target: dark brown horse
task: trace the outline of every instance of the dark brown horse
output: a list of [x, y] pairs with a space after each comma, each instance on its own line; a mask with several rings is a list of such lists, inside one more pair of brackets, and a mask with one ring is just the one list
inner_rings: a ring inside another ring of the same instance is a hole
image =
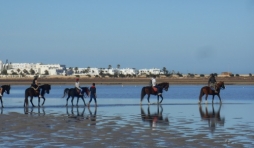
[[222, 81], [218, 82], [216, 85], [216, 89], [217, 93], [213, 92], [215, 91], [213, 90], [208, 86], [206, 86], [202, 87], [200, 91], [199, 102], [200, 103], [202, 102], [202, 98], [205, 94], [206, 96], [206, 104], [207, 102], [208, 95], [212, 95], [213, 96], [212, 100], [212, 104], [214, 100], [214, 96], [217, 95], [219, 97], [220, 103], [222, 103], [220, 95], [220, 91], [221, 89], [225, 89], [224, 82]]
[[35, 106], [32, 101], [33, 101], [33, 97], [38, 97], [38, 106], [40, 106], [40, 97], [39, 97], [41, 94], [41, 98], [43, 98], [44, 100], [42, 104], [43, 107], [45, 100], [44, 94], [45, 95], [46, 92], [48, 95], [51, 89], [51, 85], [47, 84], [43, 84], [45, 85], [41, 85], [39, 86], [40, 92], [40, 93], [39, 95], [38, 91], [34, 90], [34, 88], [30, 87], [25, 90], [25, 96], [24, 107], [28, 107], [28, 97], [30, 97], [30, 101], [33, 107], [35, 107]]
[[64, 96], [61, 98], [64, 98], [67, 93], [68, 96], [66, 100], [66, 106], [68, 106], [68, 100], [71, 96], [72, 98], [71, 102], [72, 104], [73, 107], [73, 104], [74, 97], [77, 97], [77, 103], [76, 105], [78, 106], [79, 99], [81, 96], [82, 101], [83, 99], [84, 105], [85, 107], [86, 105], [84, 98], [84, 94], [85, 92], [88, 97], [90, 92], [88, 87], [81, 87], [81, 91], [82, 89], [81, 94], [83, 95], [79, 95], [79, 94], [76, 89], [77, 88], [66, 88], [64, 91]]
[[4, 93], [4, 92], [8, 94], [10, 93], [11, 86], [9, 85], [3, 85], [1, 86], [2, 90], [2, 94], [1, 92], [2, 97], [1, 95], [0, 97], [2, 108], [4, 107], [3, 104], [2, 98]]
[[[158, 103], [161, 103], [163, 101], [163, 97], [162, 94], [160, 95], [158, 95], [157, 94], [159, 93], [157, 92], [155, 92], [153, 88], [151, 87], [153, 86], [146, 86], [142, 88], [141, 93], [141, 99], [140, 104], [142, 104], [142, 101], [145, 95], [148, 95], [147, 99], [149, 104], [150, 104], [149, 97], [150, 99], [150, 95], [155, 95], [157, 95], [157, 97], [157, 101]], [[160, 83], [157, 85], [163, 89], [163, 90], [168, 91], [169, 85], [169, 83], [165, 82], [161, 83]], [[159, 97], [159, 96], [161, 97], [161, 101], [159, 102]]]

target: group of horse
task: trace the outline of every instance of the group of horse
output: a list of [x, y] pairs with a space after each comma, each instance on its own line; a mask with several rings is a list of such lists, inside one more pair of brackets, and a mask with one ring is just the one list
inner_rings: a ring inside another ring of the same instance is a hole
[[[40, 106], [40, 101], [41, 97], [43, 99], [43, 103], [41, 105], [43, 106], [45, 102], [45, 93], [49, 94], [49, 93], [51, 89], [51, 85], [49, 84], [42, 84], [44, 85], [39, 85], [40, 93], [40, 95], [34, 88], [30, 87], [25, 90], [25, 94], [24, 107], [28, 107], [28, 103], [29, 103], [28, 99], [30, 96], [30, 102], [34, 108], [35, 105], [33, 103], [33, 97], [38, 97], [38, 106]], [[85, 107], [86, 105], [84, 98], [84, 95], [89, 96], [90, 91], [88, 87], [81, 87], [81, 95], [77, 92], [76, 88], [67, 88], [64, 90], [64, 94], [62, 98], [64, 98], [67, 94], [68, 96], [66, 100], [66, 106], [68, 106], [68, 100], [71, 96], [72, 98], [71, 103], [73, 104], [74, 97], [77, 97], [77, 106], [80, 98], [83, 100]], [[219, 98], [221, 103], [220, 91], [221, 89], [225, 89], [225, 87], [224, 82], [221, 81], [216, 84], [216, 89], [217, 93], [208, 86], [205, 86], [201, 88], [199, 98], [199, 103], [203, 102], [202, 101], [202, 98], [205, 94], [206, 104], [207, 102], [208, 95], [212, 95], [213, 96], [212, 101], [213, 104], [214, 97], [216, 94]], [[147, 100], [150, 105], [150, 95], [157, 95], [157, 102], [158, 104], [162, 103], [163, 99], [163, 98], [162, 94], [158, 96], [158, 92], [154, 91], [154, 89], [150, 86], [146, 86], [141, 89], [141, 98], [140, 103], [141, 105], [145, 95], [147, 95]], [[0, 98], [1, 104], [3, 109], [3, 104], [2, 97], [5, 91], [6, 94], [10, 94], [11, 85], [2, 85], [2, 96], [0, 96]], [[167, 82], [162, 82], [164, 83], [160, 83], [157, 85], [163, 89], [163, 90], [168, 91], [169, 87], [169, 83]], [[159, 101], [159, 97], [161, 97], [161, 101]]]
[[[220, 95], [220, 91], [221, 89], [225, 89], [225, 86], [223, 81], [221, 81], [217, 83], [216, 86], [215, 90], [214, 90], [209, 86], [205, 86], [201, 88], [199, 98], [199, 105], [202, 101], [202, 97], [205, 95], [206, 95], [205, 98], [207, 104], [207, 101], [208, 95], [212, 95], [212, 104], [214, 100], [214, 96], [218, 96], [220, 103], [222, 103]], [[158, 104], [162, 103], [163, 99], [163, 97], [162, 95], [158, 95], [158, 93], [154, 91], [154, 89], [150, 86], [145, 86], [147, 87], [143, 87], [141, 91], [141, 97], [140, 104], [142, 104], [143, 99], [146, 94], [147, 96], [147, 100], [150, 105], [150, 99], [149, 101], [150, 95], [156, 95], [157, 95], [157, 100], [157, 104]], [[169, 83], [165, 82], [161, 83], [159, 83], [158, 86], [162, 88], [162, 90], [168, 91], [169, 87]], [[161, 101], [159, 101], [159, 97], [161, 97]]]

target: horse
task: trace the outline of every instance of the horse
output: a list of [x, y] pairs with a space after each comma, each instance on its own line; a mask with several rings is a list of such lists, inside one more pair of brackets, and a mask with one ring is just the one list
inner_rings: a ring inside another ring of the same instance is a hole
[[[149, 97], [150, 99], [150, 95], [155, 95], [157, 95], [157, 97], [158, 103], [162, 103], [163, 99], [162, 93], [161, 95], [158, 95], [157, 94], [159, 93], [157, 92], [155, 92], [152, 87], [153, 86], [146, 86], [142, 88], [141, 93], [141, 99], [140, 104], [142, 104], [142, 101], [145, 95], [148, 95], [147, 99], [149, 104], [150, 104]], [[163, 89], [163, 90], [168, 91], [169, 85], [169, 83], [165, 82], [161, 83], [160, 83], [157, 85]], [[159, 97], [159, 96], [161, 97], [161, 101], [159, 102]]]
[[[40, 85], [38, 89], [40, 89], [40, 94], [35, 90], [33, 89], [35, 88], [30, 87], [25, 90], [25, 96], [24, 107], [28, 107], [28, 97], [30, 97], [30, 101], [33, 107], [35, 107], [35, 106], [32, 101], [33, 99], [33, 97], [38, 97], [38, 106], [40, 106], [40, 98], [42, 98], [44, 99], [43, 104], [42, 102], [42, 106], [43, 106], [45, 102], [45, 97], [44, 96], [46, 92], [48, 95], [51, 89], [51, 85], [47, 84], [43, 84], [45, 85]], [[40, 96], [41, 94], [41, 97]]]
[[84, 106], [86, 106], [86, 104], [84, 98], [84, 94], [85, 92], [88, 97], [90, 92], [88, 88], [89, 87], [81, 87], [81, 95], [79, 95], [79, 94], [76, 89], [77, 88], [72, 88], [68, 89], [70, 88], [65, 88], [64, 92], [64, 96], [61, 98], [64, 98], [67, 93], [68, 95], [68, 96], [66, 100], [66, 106], [68, 106], [68, 100], [71, 96], [72, 98], [71, 103], [72, 101], [72, 107], [73, 105], [74, 96], [75, 97], [77, 97], [77, 102], [76, 106], [78, 106], [79, 98], [81, 97], [84, 103]]
[[8, 94], [10, 94], [10, 92], [11, 86], [9, 85], [3, 85], [1, 86], [2, 90], [1, 96], [2, 95], [1, 97], [0, 95], [0, 97], [2, 108], [4, 108], [3, 104], [2, 97], [3, 96], [4, 92]]
[[220, 91], [221, 89], [225, 89], [225, 86], [223, 81], [221, 81], [216, 84], [216, 89], [217, 93], [214, 92], [214, 90], [212, 90], [209, 86], [205, 86], [201, 88], [200, 92], [199, 101], [199, 105], [202, 101], [202, 98], [205, 94], [206, 96], [206, 104], [207, 102], [208, 95], [212, 95], [213, 96], [212, 100], [212, 104], [214, 100], [214, 96], [217, 95], [219, 97], [220, 103], [222, 103], [220, 95]]

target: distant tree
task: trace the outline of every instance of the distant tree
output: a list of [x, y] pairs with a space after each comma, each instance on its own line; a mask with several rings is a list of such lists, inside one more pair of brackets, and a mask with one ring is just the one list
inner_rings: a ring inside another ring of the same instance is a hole
[[26, 74], [29, 74], [29, 72], [25, 69], [22, 71]]
[[250, 78], [252, 75], [250, 72], [249, 74]]
[[89, 65], [87, 68], [87, 73], [89, 73], [91, 68], [90, 67]]
[[49, 71], [47, 70], [45, 70], [44, 73], [45, 75], [49, 75]]
[[230, 74], [230, 77], [234, 77], [234, 74]]
[[74, 69], [76, 74], [77, 72], [78, 74], [78, 67], [76, 67]]
[[17, 72], [19, 73], [21, 71], [18, 67]]
[[205, 75], [204, 74], [200, 74], [200, 77], [204, 77]]
[[163, 67], [162, 72], [163, 70], [164, 74], [167, 74], [167, 70], [166, 67]]
[[118, 63], [117, 68], [120, 69], [120, 64], [119, 65]]
[[108, 65], [108, 69], [112, 69], [112, 66], [110, 65]]
[[5, 69], [3, 69], [1, 73], [3, 75], [8, 75], [7, 70]]
[[214, 73], [214, 76], [217, 77], [219, 75], [216, 73]]
[[237, 74], [234, 76], [238, 77], [241, 75]]
[[31, 67], [30, 72], [30, 74], [33, 75], [35, 74], [35, 72]]

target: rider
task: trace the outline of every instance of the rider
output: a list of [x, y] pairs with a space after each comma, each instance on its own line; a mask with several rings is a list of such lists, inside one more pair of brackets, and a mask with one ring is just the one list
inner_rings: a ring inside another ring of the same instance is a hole
[[209, 85], [211, 89], [216, 93], [218, 93], [216, 90], [216, 82], [217, 84], [215, 77], [216, 76], [212, 73], [210, 76], [209, 80], [208, 81], [208, 87]]
[[157, 88], [158, 94], [159, 95], [163, 94], [162, 93], [162, 88], [161, 87], [157, 85], [156, 81], [156, 77], [154, 74], [151, 80], [151, 82], [153, 89], [156, 88]]
[[34, 76], [34, 78], [32, 82], [31, 87], [32, 88], [39, 94], [39, 97], [41, 97], [40, 93], [40, 89], [38, 83], [38, 76]]
[[82, 90], [80, 87], [79, 82], [79, 78], [78, 77], [76, 78], [75, 87], [76, 89], [80, 96], [81, 95], [83, 94], [81, 94]]

